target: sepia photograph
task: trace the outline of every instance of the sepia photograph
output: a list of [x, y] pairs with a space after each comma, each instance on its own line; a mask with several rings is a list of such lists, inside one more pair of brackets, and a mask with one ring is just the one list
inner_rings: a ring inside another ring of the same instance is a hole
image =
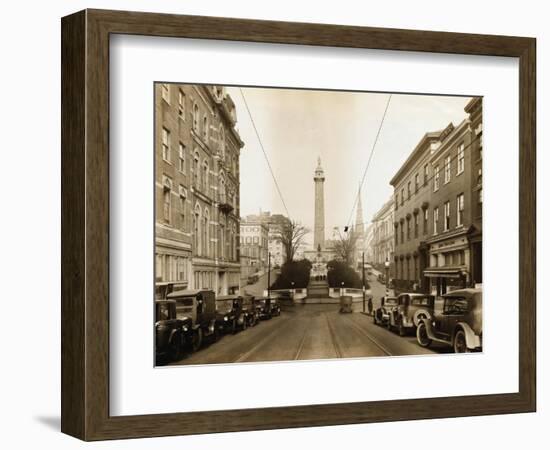
[[482, 178], [482, 96], [348, 91], [155, 82], [154, 87], [154, 162], [155, 180], [154, 312], [155, 366], [169, 366], [451, 354], [482, 352], [482, 221], [483, 201]]

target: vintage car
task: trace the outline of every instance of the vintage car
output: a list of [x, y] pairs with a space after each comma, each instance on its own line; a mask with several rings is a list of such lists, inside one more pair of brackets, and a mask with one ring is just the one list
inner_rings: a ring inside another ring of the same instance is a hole
[[353, 311], [353, 298], [350, 296], [341, 296], [340, 299], [339, 313], [352, 313]]
[[280, 303], [278, 298], [271, 298], [270, 307], [272, 317], [279, 316], [280, 316], [281, 312], [281, 308]]
[[390, 315], [394, 309], [398, 306], [398, 302], [397, 297], [386, 296], [381, 298], [381, 303], [380, 307], [375, 309], [373, 314], [373, 318], [374, 324], [379, 325], [386, 325], [389, 329], [391, 326], [389, 321], [390, 319]]
[[194, 289], [190, 290], [177, 290], [167, 295], [167, 300], [174, 300], [176, 303], [176, 317], [179, 319], [191, 319], [191, 326], [188, 331], [187, 341], [191, 343], [190, 347], [194, 351], [198, 351], [203, 344], [205, 339], [211, 342], [217, 342], [219, 335], [216, 325], [216, 311], [215, 294], [213, 291], [205, 289]]
[[435, 299], [434, 295], [415, 293], [403, 293], [398, 296], [398, 307], [394, 309], [390, 317], [390, 328], [398, 330], [400, 336], [404, 336], [408, 330], [416, 329], [421, 319], [429, 319], [433, 316]]
[[191, 326], [191, 320], [186, 318], [180, 319], [176, 318], [176, 302], [172, 300], [157, 300], [155, 303], [155, 351], [157, 364], [165, 360], [172, 361], [180, 359], [189, 343], [189, 335], [188, 331]]
[[[259, 318], [263, 320], [266, 319], [271, 319], [273, 315], [272, 310], [272, 305], [271, 307], [272, 302], [277, 300], [268, 297], [261, 297], [255, 299], [255, 306], [258, 313]], [[278, 310], [280, 314], [280, 306]]]
[[420, 320], [417, 329], [417, 341], [421, 347], [429, 347], [433, 341], [451, 346], [456, 353], [461, 353], [475, 351], [481, 351], [482, 347], [482, 290], [470, 288], [453, 291], [443, 295], [443, 308], [440, 313], [436, 313], [433, 317]]
[[254, 327], [259, 321], [259, 314], [255, 306], [254, 296], [248, 295], [243, 297], [242, 308], [243, 313], [248, 326]]
[[240, 329], [246, 329], [247, 323], [242, 308], [243, 302], [243, 298], [238, 295], [225, 295], [216, 297], [216, 312], [217, 310], [216, 320], [219, 330], [223, 333], [235, 333]]

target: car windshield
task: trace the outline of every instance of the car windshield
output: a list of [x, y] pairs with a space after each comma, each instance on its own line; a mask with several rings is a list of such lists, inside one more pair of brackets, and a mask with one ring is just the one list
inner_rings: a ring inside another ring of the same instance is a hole
[[231, 311], [233, 307], [233, 301], [231, 300], [217, 300], [216, 303], [216, 308], [218, 312], [222, 313], [226, 313]]
[[387, 298], [385, 301], [385, 305], [391, 306], [392, 305], [397, 305], [397, 299], [395, 298]]
[[257, 305], [260, 306], [264, 307], [266, 303], [266, 302], [265, 298], [264, 300], [259, 300], [257, 301]]
[[445, 299], [444, 308], [444, 313], [449, 314], [463, 314], [468, 312], [468, 300], [463, 297], [449, 297]]
[[157, 321], [165, 320], [169, 320], [170, 318], [170, 311], [169, 304], [163, 303], [162, 303], [157, 306]]

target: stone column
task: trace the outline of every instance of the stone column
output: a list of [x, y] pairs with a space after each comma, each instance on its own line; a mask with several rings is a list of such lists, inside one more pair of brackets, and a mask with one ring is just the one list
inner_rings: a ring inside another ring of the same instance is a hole
[[315, 205], [314, 228], [314, 251], [323, 250], [325, 249], [325, 224], [324, 201], [324, 180], [325, 182], [324, 172], [321, 166], [321, 161], [318, 157], [318, 165], [315, 171], [314, 179], [315, 187]]

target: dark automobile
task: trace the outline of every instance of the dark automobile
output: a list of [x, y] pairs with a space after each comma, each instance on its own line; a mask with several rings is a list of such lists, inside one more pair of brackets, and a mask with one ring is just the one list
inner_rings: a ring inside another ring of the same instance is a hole
[[252, 296], [243, 296], [242, 309], [246, 321], [248, 326], [254, 326], [258, 323], [259, 319], [259, 315], [257, 310], [255, 306], [254, 297]]
[[381, 298], [381, 306], [375, 309], [373, 314], [373, 318], [374, 324], [379, 325], [385, 325], [389, 328], [391, 327], [390, 322], [390, 316], [393, 310], [398, 306], [398, 302], [397, 297], [391, 297], [387, 296]]
[[271, 315], [274, 316], [280, 316], [281, 312], [281, 307], [278, 298], [271, 298], [270, 307]]
[[350, 296], [341, 296], [340, 299], [340, 303], [339, 312], [342, 313], [352, 313], [353, 311], [353, 298]]
[[190, 347], [194, 352], [200, 349], [205, 338], [212, 342], [217, 341], [219, 337], [218, 330], [216, 326], [216, 311], [215, 294], [213, 291], [205, 289], [195, 289], [193, 290], [178, 290], [168, 294], [167, 299], [176, 301], [176, 317], [179, 319], [190, 319], [191, 325], [187, 332], [187, 341], [191, 343]]
[[417, 328], [417, 342], [423, 347], [428, 347], [434, 341], [451, 346], [456, 353], [461, 353], [473, 351], [482, 351], [482, 289], [461, 289], [443, 295], [443, 308], [441, 313], [437, 313], [430, 319], [421, 319]]
[[188, 339], [189, 335], [188, 332], [191, 326], [191, 320], [186, 318], [180, 319], [176, 318], [176, 302], [172, 300], [157, 300], [155, 303], [155, 350], [157, 362], [167, 359], [167, 360], [172, 361], [180, 359], [183, 355], [185, 348], [190, 342]]
[[416, 329], [421, 319], [429, 319], [433, 316], [435, 299], [434, 295], [414, 293], [403, 293], [398, 296], [398, 307], [394, 309], [390, 318], [390, 326], [397, 329], [400, 335], [404, 336], [408, 330]]
[[[277, 301], [269, 297], [262, 297], [255, 299], [255, 304], [258, 315], [260, 319], [271, 319], [273, 315], [272, 303]], [[274, 310], [280, 314], [280, 308], [277, 302], [278, 309]]]
[[223, 333], [235, 333], [239, 328], [244, 329], [246, 328], [246, 323], [245, 316], [242, 310], [242, 297], [235, 295], [225, 295], [216, 297], [216, 322], [220, 331]]

